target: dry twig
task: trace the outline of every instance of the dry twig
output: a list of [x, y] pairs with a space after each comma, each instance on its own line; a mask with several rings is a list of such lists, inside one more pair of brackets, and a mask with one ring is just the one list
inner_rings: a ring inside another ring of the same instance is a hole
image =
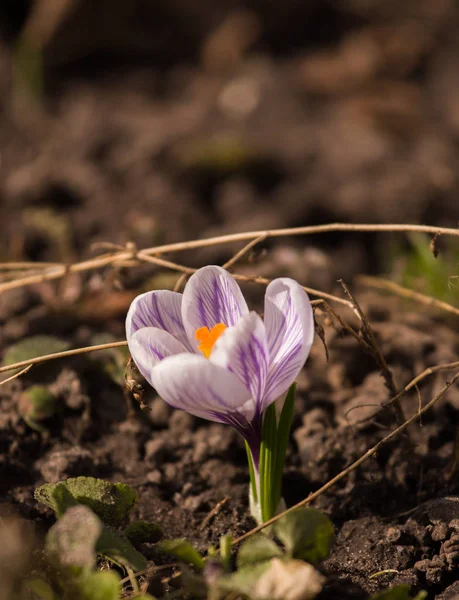
[[[287, 236], [308, 235], [339, 231], [366, 232], [408, 232], [412, 231], [436, 234], [459, 236], [459, 229], [435, 227], [431, 226], [396, 224], [353, 224], [334, 223], [324, 225], [254, 231], [220, 236], [204, 239], [162, 245], [141, 250], [141, 255], [156, 256], [169, 252], [175, 252], [240, 241], [253, 240], [262, 236], [266, 238]], [[69, 266], [61, 264], [42, 271], [41, 273], [20, 278], [0, 284], [0, 292], [63, 277], [67, 271], [72, 272], [83, 272], [117, 264], [131, 261], [136, 258], [136, 253], [131, 243], [125, 249], [77, 263]]]
[[[80, 348], [59, 352], [41, 356], [0, 367], [0, 373], [6, 372], [14, 369], [26, 367], [30, 368], [33, 365], [65, 357], [73, 356], [116, 347], [126, 346], [128, 341], [121, 341], [119, 342], [115, 342]], [[14, 375], [16, 377], [23, 373]]]
[[[385, 381], [387, 387], [392, 397], [396, 397], [398, 393], [393, 377], [392, 373], [388, 366], [384, 356], [380, 348], [373, 331], [366, 317], [359, 304], [346, 284], [343, 280], [339, 280], [339, 282], [355, 307], [361, 321], [361, 325], [362, 337], [366, 342], [370, 348], [371, 352], [381, 370], [381, 373]], [[399, 400], [393, 401], [399, 426], [407, 420], [402, 406]]]
[[33, 364], [30, 364], [23, 368], [23, 369], [7, 378], [7, 379], [0, 381], [0, 385], [6, 384], [7, 383], [21, 376], [26, 373], [32, 368]]
[[404, 287], [396, 283], [383, 278], [364, 275], [360, 275], [356, 278], [358, 283], [374, 288], [387, 291], [397, 295], [423, 304], [430, 307], [441, 309], [456, 315], [459, 316], [459, 309], [445, 302], [435, 298]]
[[435, 405], [444, 395], [447, 391], [459, 378], [459, 371], [450, 379], [438, 394], [418, 412], [386, 436], [353, 463], [330, 480], [320, 488], [306, 498], [296, 504], [285, 511], [253, 529], [234, 540], [233, 545], [236, 545], [274, 523], [285, 515], [297, 509], [305, 506], [309, 504], [357, 468], [370, 457], [375, 455], [380, 449], [390, 441], [405, 431], [407, 427], [418, 419]]
[[230, 499], [230, 498], [231, 497], [227, 496], [218, 502], [206, 516], [203, 520], [200, 526], [200, 529], [203, 530], [207, 526], [210, 521], [221, 509]]
[[223, 265], [223, 268], [228, 270], [241, 258], [251, 249], [256, 245], [267, 238], [266, 234], [264, 234], [251, 241], [247, 244], [240, 250], [229, 260]]

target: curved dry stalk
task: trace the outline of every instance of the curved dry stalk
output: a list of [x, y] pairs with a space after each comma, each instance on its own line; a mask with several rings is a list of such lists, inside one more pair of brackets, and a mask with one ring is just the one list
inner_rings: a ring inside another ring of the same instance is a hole
[[[348, 307], [355, 313], [354, 307], [351, 302], [347, 300], [331, 294], [306, 286], [300, 286], [309, 294], [315, 296], [319, 298], [324, 299], [341, 304]], [[273, 280], [258, 276], [253, 276], [238, 274], [232, 274], [232, 277], [238, 281], [254, 283], [261, 285], [267, 285]], [[317, 303], [321, 302], [320, 300], [318, 301], [314, 301], [311, 303]]]
[[444, 395], [447, 391], [459, 378], [459, 372], [457, 372], [452, 379], [448, 381], [439, 393], [425, 406], [411, 417], [381, 440], [350, 465], [309, 496], [283, 512], [239, 537], [233, 541], [233, 545], [238, 544], [253, 535], [261, 531], [265, 528], [273, 524], [282, 517], [287, 514], [310, 503], [321, 495], [357, 468], [369, 458], [375, 455], [383, 446], [406, 430], [406, 428], [434, 406]]
[[[127, 345], [127, 341], [120, 341], [104, 344], [102, 344], [74, 349], [41, 356], [0, 367], [0, 373], [6, 372], [14, 369], [26, 367], [30, 368], [31, 365], [38, 364], [65, 357], [83, 354], [106, 349], [125, 346]], [[15, 375], [13, 378], [18, 376], [23, 373]]]
[[32, 368], [33, 364], [29, 364], [24, 368], [20, 371], [12, 375], [6, 379], [1, 381], [0, 380], [0, 385], [6, 384], [7, 383], [21, 376], [26, 373]]
[[[196, 272], [199, 269], [189, 267], [167, 260], [157, 257], [146, 255], [144, 251], [140, 251], [135, 255], [138, 259], [178, 271], [186, 275], [190, 275]], [[353, 303], [347, 300], [331, 294], [306, 286], [301, 286], [307, 293], [320, 298], [329, 300], [346, 306], [359, 316], [356, 312]], [[263, 285], [268, 285], [273, 280], [255, 275], [254, 276], [231, 273], [232, 277], [238, 281]]]
[[353, 329], [347, 322], [343, 320], [339, 314], [335, 312], [325, 300], [321, 298], [321, 300], [312, 301], [311, 303], [319, 308], [322, 312], [327, 313], [334, 319], [339, 323], [343, 330], [347, 331], [354, 339], [368, 351], [370, 350], [370, 345], [360, 336], [358, 332]]
[[[433, 234], [459, 236], [459, 229], [436, 227], [432, 226], [405, 224], [356, 224], [332, 223], [323, 225], [255, 231], [231, 234], [204, 239], [162, 245], [140, 250], [141, 254], [150, 256], [170, 252], [174, 252], [205, 247], [239, 241], [248, 241], [263, 237], [267, 238], [272, 237], [307, 235], [341, 231], [346, 232], [421, 232]], [[68, 272], [74, 273], [87, 271], [129, 261], [136, 258], [137, 251], [131, 242], [125, 249], [70, 265], [63, 264], [43, 270], [41, 273], [19, 278], [0, 284], [0, 292], [49, 280], [58, 279], [62, 277]]]
[[[427, 368], [410, 381], [398, 394], [386, 402], [379, 405], [381, 410], [388, 407], [398, 400], [413, 388], [417, 390], [417, 384], [427, 377], [431, 375], [442, 371], [458, 369], [459, 367], [459, 361], [453, 361], [455, 362], [446, 363], [430, 367]], [[376, 416], [376, 414], [358, 421], [353, 425], [360, 425], [373, 420]], [[359, 408], [359, 406], [353, 406], [346, 413], [347, 416], [352, 410]]]
[[[384, 379], [386, 386], [393, 397], [397, 396], [398, 392], [394, 381], [392, 372], [388, 366], [385, 358], [377, 341], [373, 331], [367, 319], [355, 297], [345, 282], [341, 278], [339, 282], [355, 307], [361, 322], [362, 337], [367, 343], [371, 349], [371, 353], [381, 370], [381, 374]], [[393, 401], [397, 418], [398, 424], [402, 424], [406, 419], [403, 408], [398, 399]]]
[[[92, 346], [83, 347], [36, 357], [8, 365], [0, 366], [0, 374], [9, 371], [20, 368], [27, 367], [23, 372], [16, 374], [10, 378], [0, 383], [6, 383], [8, 380], [13, 379], [23, 374], [33, 365], [65, 357], [73, 356], [92, 352], [107, 349], [126, 346], [128, 345], [127, 341], [120, 341]], [[312, 305], [322, 303], [322, 300], [311, 301]]]
[[[157, 565], [153, 565], [143, 570], [132, 573], [132, 576], [137, 577], [144, 575], [151, 575], [157, 572], [174, 568], [178, 567], [178, 563], [167, 563], [169, 564]], [[130, 577], [128, 576], [119, 582], [119, 585], [122, 586], [130, 581]]]
[[158, 253], [173, 252], [198, 248], [238, 241], [244, 241], [262, 236], [271, 237], [281, 237], [286, 236], [309, 235], [341, 231], [350, 232], [419, 232], [442, 235], [448, 235], [459, 236], [459, 229], [437, 227], [432, 226], [409, 224], [359, 224], [332, 223], [322, 225], [286, 228], [270, 230], [262, 230], [225, 235], [204, 239], [162, 245], [144, 250], [147, 253]]
[[30, 269], [42, 269], [51, 267], [60, 266], [61, 263], [51, 262], [27, 261], [19, 261], [15, 262], [4, 262], [0, 263], [0, 271], [4, 271]]
[[433, 297], [418, 292], [402, 286], [396, 283], [386, 279], [372, 276], [362, 275], [358, 275], [356, 278], [357, 283], [374, 288], [387, 291], [402, 297], [419, 302], [427, 306], [443, 310], [459, 316], [459, 309], [450, 304]]
[[264, 234], [252, 240], [247, 244], [222, 266], [224, 269], [228, 270], [241, 258], [251, 249], [256, 245], [262, 241], [266, 239], [267, 235]]

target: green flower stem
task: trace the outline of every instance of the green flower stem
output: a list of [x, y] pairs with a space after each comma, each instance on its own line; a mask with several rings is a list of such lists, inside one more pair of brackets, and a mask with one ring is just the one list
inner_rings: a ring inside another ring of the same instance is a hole
[[265, 522], [274, 516], [282, 503], [282, 481], [285, 456], [293, 418], [296, 384], [292, 384], [288, 391], [286, 398], [278, 419], [276, 415], [276, 408], [274, 403], [267, 408], [263, 417], [262, 432], [259, 457], [259, 464], [253, 457], [250, 447], [246, 441], [246, 448], [248, 459], [251, 485], [250, 490], [250, 512], [259, 524]]

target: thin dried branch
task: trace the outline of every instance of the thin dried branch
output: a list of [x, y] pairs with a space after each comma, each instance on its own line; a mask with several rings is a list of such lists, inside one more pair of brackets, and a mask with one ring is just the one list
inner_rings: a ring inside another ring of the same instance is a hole
[[[6, 372], [27, 366], [27, 371], [31, 366], [52, 360], [81, 354], [89, 353], [100, 350], [125, 346], [127, 345], [127, 341], [121, 341], [117, 342], [113, 342], [105, 344], [84, 347], [46, 355], [42, 355], [34, 358], [7, 365], [0, 367], [0, 374]], [[317, 300], [310, 303], [314, 305], [322, 302], [322, 300]], [[11, 379], [19, 376], [24, 373], [19, 373], [14, 375]], [[6, 381], [1, 382], [6, 384]]]
[[[49, 361], [61, 358], [83, 354], [111, 348], [126, 346], [128, 341], [120, 341], [104, 344], [102, 344], [74, 349], [41, 356], [0, 367], [0, 373], [6, 372], [14, 369], [27, 367]], [[14, 375], [19, 377], [19, 374]]]
[[[187, 250], [240, 241], [254, 240], [262, 236], [266, 238], [287, 236], [308, 235], [339, 231], [348, 232], [408, 232], [412, 231], [436, 234], [459, 236], [459, 229], [435, 227], [430, 226], [402, 224], [353, 224], [334, 223], [324, 225], [246, 232], [170, 244], [166, 244], [141, 250], [142, 255], [156, 256], [169, 252], [174, 252]], [[63, 277], [67, 271], [72, 272], [82, 272], [105, 267], [116, 264], [122, 264], [126, 261], [131, 261], [136, 258], [135, 248], [130, 243], [126, 248], [118, 251], [70, 265], [60, 265], [44, 269], [41, 273], [19, 278], [0, 284], [0, 292]]]
[[[347, 300], [307, 286], [300, 286], [309, 294], [315, 296], [319, 298], [329, 300], [340, 304], [346, 306], [355, 312], [354, 308], [351, 302]], [[232, 274], [233, 278], [239, 281], [259, 284], [260, 285], [267, 285], [273, 280], [258, 276], [253, 276], [238, 274]], [[317, 303], [321, 301], [316, 301]]]
[[17, 262], [6, 262], [0, 263], [0, 271], [22, 270], [27, 269], [42, 269], [51, 267], [60, 266], [60, 263], [52, 262], [19, 261]]
[[241, 258], [250, 250], [256, 245], [262, 241], [266, 239], [267, 235], [263, 234], [251, 241], [247, 244], [240, 250], [229, 260], [223, 265], [224, 269], [228, 270]]
[[[339, 282], [355, 307], [361, 321], [361, 328], [363, 338], [371, 348], [371, 353], [379, 366], [387, 387], [392, 397], [397, 396], [398, 392], [393, 377], [392, 373], [388, 366], [384, 356], [380, 348], [373, 331], [366, 317], [359, 304], [346, 284], [343, 280], [339, 280]], [[402, 406], [399, 400], [393, 402], [395, 409], [399, 426], [407, 420]]]
[[194, 273], [197, 269], [189, 267], [155, 256], [151, 256], [142, 251], [140, 251], [135, 254], [135, 258], [145, 262], [151, 263], [159, 266], [184, 273], [190, 275]]
[[207, 526], [210, 521], [221, 509], [230, 499], [230, 497], [226, 496], [215, 505], [212, 509], [206, 516], [201, 523], [200, 528], [202, 531]]
[[370, 350], [370, 346], [368, 344], [348, 323], [343, 320], [339, 314], [334, 311], [326, 301], [322, 299], [323, 300], [313, 301], [313, 305], [315, 303], [316, 307], [326, 312], [341, 325], [342, 328], [355, 338], [358, 343], [364, 346], [366, 350]]
[[[160, 571], [172, 569], [177, 567], [179, 563], [167, 563], [169, 564], [157, 565], [153, 565], [143, 570], [132, 573], [133, 577], [139, 577], [143, 575], [150, 575]], [[119, 582], [120, 586], [130, 582], [130, 576], [127, 576]]]
[[30, 364], [24, 368], [23, 369], [7, 378], [7, 379], [0, 381], [0, 385], [6, 384], [7, 383], [21, 376], [26, 373], [31, 369], [33, 365], [31, 364]]
[[439, 393], [418, 412], [417, 412], [366, 452], [357, 460], [330, 480], [320, 488], [298, 503], [285, 511], [251, 530], [245, 534], [234, 540], [233, 545], [238, 544], [253, 535], [261, 531], [265, 528], [273, 524], [283, 516], [297, 509], [305, 506], [311, 503], [321, 495], [356, 469], [369, 458], [379, 452], [381, 448], [403, 432], [422, 415], [429, 411], [445, 394], [448, 390], [459, 378], [459, 371], [445, 385]]
[[[395, 402], [399, 400], [413, 388], [417, 389], [417, 385], [424, 379], [429, 376], [436, 373], [449, 370], [454, 370], [459, 368], [459, 361], [455, 361], [450, 363], [446, 363], [427, 368], [419, 374], [404, 387], [397, 395], [386, 402], [380, 405], [381, 409], [382, 410], [390, 406]], [[361, 419], [355, 422], [354, 425], [364, 424], [374, 419], [377, 415], [372, 415], [372, 416]], [[359, 407], [353, 407], [345, 414], [348, 414], [354, 409]]]
[[179, 278], [178, 278], [173, 290], [175, 292], [180, 292], [180, 291], [186, 282], [188, 277], [188, 274], [186, 273], [182, 273]]
[[437, 308], [459, 316], [459, 309], [445, 302], [435, 298], [404, 287], [387, 279], [372, 276], [360, 275], [356, 279], [357, 283], [373, 288], [390, 292], [404, 298], [412, 300], [433, 308]]
[[433, 235], [438, 234], [451, 235], [459, 237], [459, 229], [437, 227], [431, 226], [408, 224], [358, 224], [333, 223], [321, 225], [279, 229], [271, 230], [262, 230], [232, 234], [197, 240], [168, 244], [145, 250], [145, 252], [157, 254], [158, 253], [173, 252], [206, 247], [214, 245], [249, 240], [264, 235], [267, 237], [277, 237], [320, 234], [340, 231], [347, 232], [418, 232], [429, 233]]
[[[181, 272], [186, 275], [190, 275], [196, 272], [198, 269], [189, 267], [167, 260], [158, 257], [148, 256], [142, 251], [135, 254], [138, 259]], [[306, 286], [301, 286], [307, 293], [320, 298], [329, 300], [346, 306], [355, 312], [352, 302], [334, 295]], [[253, 276], [234, 273], [231, 276], [238, 281], [254, 283], [261, 285], [267, 285], [273, 280], [255, 275]]]
[[[253, 240], [247, 244], [222, 266], [224, 269], [228, 270], [243, 256], [251, 249], [257, 244], [267, 237], [264, 235]], [[188, 273], [183, 273], [178, 279], [174, 287], [173, 292], [179, 292], [182, 288], [185, 283], [188, 277]]]

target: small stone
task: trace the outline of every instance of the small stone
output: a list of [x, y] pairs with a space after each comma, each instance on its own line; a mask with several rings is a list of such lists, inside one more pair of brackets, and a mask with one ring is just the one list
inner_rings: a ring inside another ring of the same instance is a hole
[[189, 414], [183, 411], [177, 410], [172, 413], [172, 414], [169, 420], [169, 426], [171, 430], [176, 430], [181, 431], [189, 429], [192, 429], [193, 425], [193, 417]]
[[155, 484], [160, 485], [162, 481], [162, 475], [160, 471], [156, 469], [156, 470], [147, 473], [146, 478], [148, 482]]
[[191, 512], [197, 512], [201, 508], [203, 504], [203, 499], [199, 496], [189, 496], [183, 500], [183, 496], [181, 502], [181, 506], [185, 509]]
[[160, 398], [154, 398], [149, 406], [151, 410], [146, 413], [148, 418], [153, 424], [154, 426], [162, 428], [167, 426], [171, 417], [173, 410], [169, 405]]
[[438, 542], [438, 541], [442, 541], [446, 539], [448, 535], [449, 529], [446, 523], [442, 522], [433, 526], [431, 530], [431, 536], [432, 540]]
[[45, 482], [50, 483], [56, 483], [69, 477], [78, 475], [82, 473], [86, 475], [93, 475], [95, 470], [94, 456], [90, 451], [78, 446], [69, 448], [51, 451], [37, 462], [37, 466]]
[[169, 449], [164, 440], [158, 437], [148, 441], [145, 445], [145, 459], [156, 463], [164, 461], [165, 456]]
[[395, 527], [389, 527], [386, 533], [386, 538], [388, 542], [393, 543], [397, 542], [400, 539], [401, 535], [401, 530]]

